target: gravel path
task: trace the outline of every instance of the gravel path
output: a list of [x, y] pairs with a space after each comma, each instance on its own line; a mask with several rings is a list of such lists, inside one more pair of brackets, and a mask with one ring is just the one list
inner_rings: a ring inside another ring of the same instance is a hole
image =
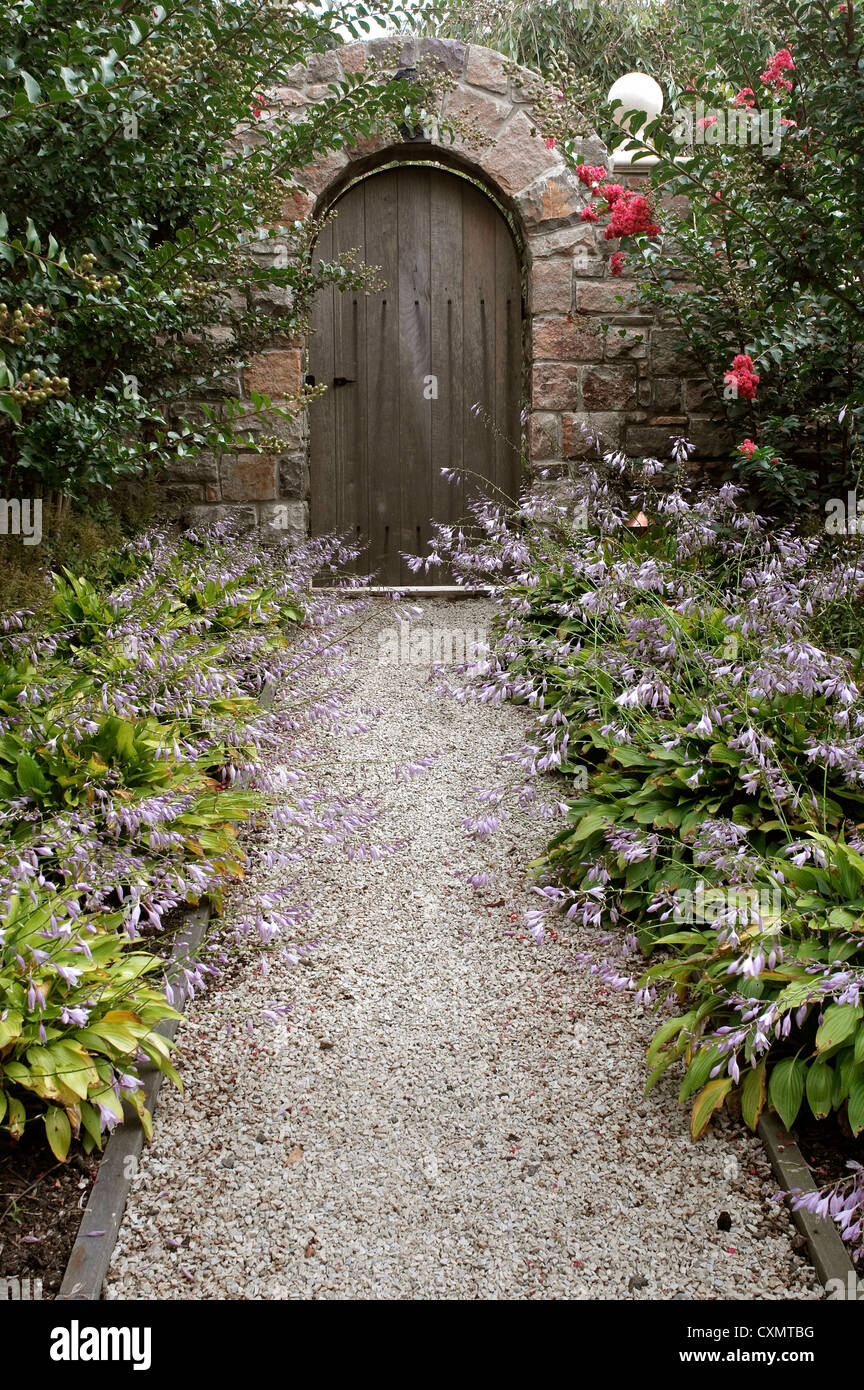
[[[500, 755], [514, 747], [525, 719], [520, 710], [461, 705], [434, 692], [427, 667], [380, 662], [381, 627], [393, 628], [393, 609], [381, 603], [360, 640], [357, 701], [383, 711], [367, 734], [328, 736], [330, 752], [314, 774], [321, 786], [386, 794], [380, 841], [410, 840], [410, 847], [384, 859], [349, 859], [338, 845], [306, 865], [301, 895], [315, 906], [319, 947], [300, 965], [275, 964], [265, 977], [249, 968], [193, 1003], [181, 1028], [185, 1097], [165, 1086], [154, 1136], [134, 1185], [106, 1286], [108, 1298], [519, 1298], [756, 1299], [821, 1297], [815, 1275], [796, 1252], [789, 1217], [766, 1198], [775, 1188], [759, 1144], [725, 1120], [694, 1146], [672, 1080], [643, 1100], [645, 1048], [652, 1018], [571, 965], [574, 952], [591, 944], [577, 929], [537, 945], [520, 923], [532, 896], [522, 867], [543, 845], [549, 825], [520, 811], [488, 842], [468, 840], [460, 822], [472, 809], [471, 789], [501, 780]], [[428, 602], [417, 628], [485, 627], [492, 609], [478, 600]], [[286, 1022], [264, 1023], [251, 1035], [229, 1027], [274, 999], [293, 1006]], [[393, 781], [393, 769], [440, 751], [427, 773], [409, 782]], [[464, 885], [465, 874], [494, 870], [493, 884], [476, 894]], [[731, 1230], [717, 1229], [721, 1211], [731, 1217]]]

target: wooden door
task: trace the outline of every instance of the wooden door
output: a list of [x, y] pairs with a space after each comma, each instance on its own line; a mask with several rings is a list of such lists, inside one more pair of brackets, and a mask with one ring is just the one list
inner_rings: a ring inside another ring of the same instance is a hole
[[[393, 586], [446, 581], [441, 572], [413, 575], [399, 553], [423, 553], [432, 534], [431, 519], [452, 524], [465, 518], [467, 498], [485, 481], [515, 499], [520, 481], [521, 281], [516, 245], [504, 217], [479, 188], [463, 178], [433, 167], [403, 166], [372, 175], [351, 187], [335, 204], [336, 217], [321, 231], [315, 258], [326, 262], [355, 247], [358, 260], [380, 268], [381, 289], [370, 295], [328, 287], [318, 297], [311, 320], [310, 373], [329, 390], [310, 406], [311, 452], [311, 526], [315, 536], [337, 530], [370, 543], [357, 569], [377, 572], [377, 582]], [[464, 482], [447, 483], [441, 468], [471, 469]]]

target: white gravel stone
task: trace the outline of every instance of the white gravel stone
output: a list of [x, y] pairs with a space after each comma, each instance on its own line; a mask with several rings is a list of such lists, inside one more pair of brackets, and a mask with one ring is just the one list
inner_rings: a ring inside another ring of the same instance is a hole
[[[151, 1144], [133, 1186], [106, 1285], [108, 1299], [477, 1298], [806, 1299], [823, 1296], [814, 1272], [794, 1250], [790, 1219], [768, 1200], [775, 1187], [759, 1143], [725, 1117], [696, 1145], [670, 1076], [645, 1098], [644, 1050], [653, 1032], [653, 1017], [571, 965], [574, 953], [591, 947], [591, 933], [564, 926], [538, 946], [522, 924], [524, 909], [537, 904], [525, 866], [549, 838], [549, 821], [517, 810], [490, 841], [473, 842], [461, 827], [474, 787], [501, 783], [500, 757], [518, 743], [526, 716], [518, 709], [459, 704], [436, 693], [427, 667], [379, 662], [379, 631], [394, 624], [393, 607], [381, 602], [358, 639], [357, 706], [383, 711], [367, 734], [325, 733], [311, 779], [332, 794], [360, 791], [384, 801], [376, 841], [408, 841], [408, 847], [382, 860], [348, 859], [342, 846], [322, 850], [301, 865], [297, 897], [314, 905], [317, 948], [305, 970], [275, 961], [264, 976], [251, 963], [193, 1002], [179, 1033], [185, 1095], [165, 1084]], [[487, 628], [493, 612], [483, 600], [425, 603], [420, 625]], [[259, 1024], [252, 1035], [235, 1026], [274, 999], [293, 1005], [286, 1021]], [[430, 769], [410, 783], [393, 780], [393, 769], [440, 750]], [[475, 895], [461, 877], [482, 869], [495, 873], [493, 885]], [[731, 1231], [716, 1228], [721, 1210], [731, 1214]]]

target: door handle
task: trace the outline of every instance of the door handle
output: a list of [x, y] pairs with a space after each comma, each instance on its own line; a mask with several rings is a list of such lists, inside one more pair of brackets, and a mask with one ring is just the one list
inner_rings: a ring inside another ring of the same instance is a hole
[[342, 376], [335, 376], [332, 381], [333, 388], [344, 386], [348, 384], [355, 384], [354, 379], [350, 379]]

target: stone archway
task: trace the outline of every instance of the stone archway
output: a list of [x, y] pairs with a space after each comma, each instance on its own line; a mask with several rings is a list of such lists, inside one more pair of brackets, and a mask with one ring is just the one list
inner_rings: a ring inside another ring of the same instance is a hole
[[[634, 309], [632, 284], [610, 276], [608, 251], [614, 250], [580, 214], [587, 193], [557, 150], [534, 130], [532, 108], [541, 79], [490, 50], [449, 39], [378, 38], [323, 52], [289, 74], [292, 85], [269, 91], [266, 101], [273, 117], [296, 115], [332, 93], [327, 84], [364, 69], [373, 55], [379, 73], [420, 66], [446, 74], [447, 84], [438, 115], [458, 121], [466, 133], [452, 142], [397, 142], [380, 135], [335, 152], [297, 176], [307, 192], [294, 194], [282, 210], [286, 222], [318, 215], [355, 178], [387, 161], [430, 159], [469, 173], [510, 213], [523, 246], [527, 293], [524, 344], [526, 383], [526, 450], [530, 466], [551, 477], [591, 451], [580, 427], [601, 431], [606, 445], [638, 454], [668, 450], [669, 434], [686, 432], [687, 383], [681, 380], [680, 363], [669, 347], [670, 333]], [[211, 505], [186, 509], [197, 520], [233, 513], [246, 521], [306, 535], [309, 524], [308, 430], [301, 420], [283, 431], [285, 450], [281, 455], [239, 455], [220, 467], [207, 495]], [[297, 393], [305, 371], [306, 343], [280, 339], [276, 328], [272, 347], [251, 360], [242, 377], [245, 393], [256, 390], [275, 399]], [[604, 144], [592, 136], [576, 151], [585, 163], [609, 165]], [[642, 185], [646, 175], [631, 171], [617, 176], [622, 182]], [[274, 247], [262, 242], [249, 250], [259, 256], [273, 255]], [[613, 325], [612, 333], [601, 332], [601, 323]]]

